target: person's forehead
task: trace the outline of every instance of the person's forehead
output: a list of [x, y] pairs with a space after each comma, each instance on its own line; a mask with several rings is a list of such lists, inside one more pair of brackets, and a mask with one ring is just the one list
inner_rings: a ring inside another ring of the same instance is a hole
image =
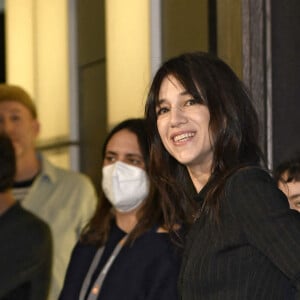
[[300, 181], [296, 181], [294, 180], [290, 182], [288, 183], [287, 183], [289, 187], [294, 191], [292, 192], [296, 192], [300, 193]]
[[279, 188], [286, 194], [290, 197], [297, 194], [300, 194], [300, 181], [294, 181], [294, 180], [290, 182], [279, 182]]
[[27, 112], [30, 114], [31, 114], [31, 112], [29, 108], [25, 105], [17, 100], [3, 100], [1, 101], [0, 102], [0, 110], [4, 110], [24, 112], [26, 111]]
[[287, 170], [286, 170], [281, 174], [280, 178], [285, 182], [287, 181], [289, 174]]
[[127, 129], [122, 129], [114, 134], [110, 139], [107, 144], [107, 148], [106, 150], [110, 149], [114, 149], [115, 151], [119, 150], [125, 150], [128, 152], [136, 152], [140, 153], [140, 148], [136, 134], [132, 132]]

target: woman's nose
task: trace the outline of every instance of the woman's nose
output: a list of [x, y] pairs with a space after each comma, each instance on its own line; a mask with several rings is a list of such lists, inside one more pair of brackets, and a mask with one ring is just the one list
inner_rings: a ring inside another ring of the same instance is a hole
[[181, 124], [185, 124], [187, 122], [187, 118], [185, 112], [179, 107], [175, 107], [171, 109], [171, 127], [177, 127], [181, 125]]

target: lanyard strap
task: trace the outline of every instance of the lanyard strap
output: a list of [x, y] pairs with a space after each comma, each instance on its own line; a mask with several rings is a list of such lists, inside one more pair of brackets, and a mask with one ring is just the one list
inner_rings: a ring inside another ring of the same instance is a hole
[[[89, 293], [87, 300], [96, 300], [98, 296], [103, 282], [112, 264], [124, 245], [128, 235], [126, 235], [120, 240], [114, 249], [112, 253], [93, 284]], [[103, 254], [104, 250], [104, 247], [100, 247], [97, 251], [94, 257], [87, 274], [84, 280], [80, 293], [79, 300], [84, 300], [88, 290], [88, 288], [90, 285], [91, 279]]]
[[84, 300], [90, 284], [92, 276], [95, 271], [98, 264], [102, 256], [104, 249], [104, 247], [102, 247], [98, 249], [93, 259], [87, 274], [85, 278], [80, 292], [79, 299], [80, 300]]

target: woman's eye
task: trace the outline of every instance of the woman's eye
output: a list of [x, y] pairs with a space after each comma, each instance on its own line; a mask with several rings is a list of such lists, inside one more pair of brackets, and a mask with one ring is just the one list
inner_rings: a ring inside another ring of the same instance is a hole
[[133, 159], [131, 161], [130, 159], [130, 164], [135, 165], [140, 165], [141, 163], [139, 160]]
[[166, 107], [159, 107], [156, 112], [157, 115], [161, 115], [166, 113], [170, 110]]
[[190, 99], [186, 101], [185, 105], [187, 106], [191, 106], [199, 102], [195, 99]]
[[105, 159], [107, 162], [114, 162], [116, 160], [115, 157], [111, 156], [106, 156]]

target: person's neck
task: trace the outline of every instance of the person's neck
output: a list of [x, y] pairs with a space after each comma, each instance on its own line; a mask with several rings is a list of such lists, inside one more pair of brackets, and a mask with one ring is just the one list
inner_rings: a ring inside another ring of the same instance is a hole
[[17, 158], [17, 170], [15, 178], [16, 183], [17, 182], [24, 181], [32, 178], [37, 175], [40, 169], [40, 163], [34, 151], [26, 156]]
[[0, 193], [0, 215], [4, 213], [6, 211], [13, 205], [14, 205], [16, 201], [13, 196], [11, 192], [11, 190], [8, 191]]
[[125, 213], [116, 211], [115, 215], [116, 217], [116, 222], [119, 228], [126, 232], [127, 233], [131, 232], [137, 223], [137, 221], [136, 210], [134, 211]]
[[208, 181], [211, 175], [210, 167], [208, 168], [200, 168], [198, 169], [188, 168], [188, 171], [194, 186], [197, 192], [199, 193], [206, 184]]

